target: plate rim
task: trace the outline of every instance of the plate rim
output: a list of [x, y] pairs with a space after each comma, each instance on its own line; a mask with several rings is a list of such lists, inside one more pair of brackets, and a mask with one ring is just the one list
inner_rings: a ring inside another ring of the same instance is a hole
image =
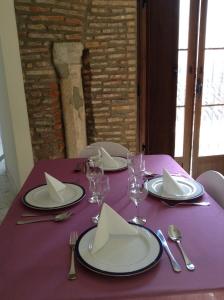
[[94, 272], [99, 274], [104, 275], [115, 277], [126, 277], [140, 274], [152, 268], [158, 264], [162, 256], [163, 252], [163, 247], [161, 242], [155, 232], [154, 232], [149, 228], [142, 225], [136, 224], [132, 222], [128, 222], [129, 224], [143, 228], [148, 231], [155, 237], [159, 244], [160, 249], [156, 258], [153, 262], [146, 266], [140, 269], [134, 271], [122, 272], [114, 272], [102, 270], [92, 266], [84, 260], [80, 254], [79, 248], [79, 244], [84, 235], [88, 232], [92, 230], [98, 226], [96, 225], [95, 225], [85, 230], [79, 237], [76, 243], [75, 249], [75, 253], [77, 258], [81, 265], [82, 265], [86, 268]]
[[[148, 192], [150, 194], [156, 197], [156, 198], [163, 199], [169, 201], [176, 202], [191, 201], [198, 198], [202, 196], [205, 192], [204, 188], [202, 184], [194, 180], [197, 186], [201, 188], [201, 192], [200, 190], [195, 196], [182, 196], [184, 197], [178, 196], [163, 196], [153, 192], [148, 189], [147, 184], [150, 181], [155, 181], [162, 178], [163, 177], [161, 174], [160, 176], [156, 176], [156, 178], [150, 178], [145, 181], [146, 183], [146, 189]], [[181, 176], [172, 176], [180, 179], [181, 178], [185, 180], [186, 181], [190, 181], [192, 182], [191, 178], [189, 178]]]
[[33, 209], [40, 210], [48, 211], [51, 210], [55, 210], [63, 208], [69, 207], [81, 201], [86, 194], [84, 187], [78, 184], [70, 182], [67, 182], [63, 181], [64, 184], [69, 184], [80, 187], [82, 191], [82, 193], [81, 197], [74, 201], [70, 203], [58, 206], [52, 207], [41, 207], [33, 205], [27, 202], [26, 198], [29, 193], [34, 190], [43, 186], [47, 186], [47, 184], [41, 184], [29, 189], [23, 196], [22, 199], [23, 204], [28, 207]]
[[[103, 166], [103, 171], [106, 172], [115, 172], [124, 170], [128, 168], [128, 164], [126, 163], [126, 165], [122, 167], [119, 167], [115, 169], [106, 168], [106, 170]], [[117, 158], [125, 160], [127, 162], [127, 159], [123, 157], [119, 156], [112, 156], [113, 159], [116, 159]]]

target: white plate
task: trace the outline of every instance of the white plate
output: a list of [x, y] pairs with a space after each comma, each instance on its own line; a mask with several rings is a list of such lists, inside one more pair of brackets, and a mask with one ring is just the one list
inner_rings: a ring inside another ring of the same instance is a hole
[[192, 200], [198, 197], [203, 195], [204, 191], [204, 189], [202, 185], [192, 179], [178, 176], [173, 176], [184, 192], [184, 195], [165, 195], [163, 191], [163, 178], [162, 176], [147, 180], [145, 183], [145, 187], [148, 192], [153, 195], [160, 198], [175, 201], [183, 201]]
[[73, 197], [70, 197], [66, 199], [64, 199], [64, 202], [59, 204], [52, 199], [51, 198], [48, 192], [47, 185], [42, 185], [35, 188], [29, 191], [24, 195], [23, 200], [24, 204], [29, 207], [36, 209], [46, 210], [53, 209], [57, 209], [70, 206], [78, 202], [82, 199], [85, 194], [85, 190], [81, 186], [74, 184], [69, 183], [65, 183], [66, 185], [67, 186], [71, 188], [73, 192]]
[[119, 165], [117, 166], [119, 167], [110, 167], [110, 168], [103, 166], [103, 170], [106, 171], [119, 171], [127, 168], [127, 160], [125, 158], [119, 157], [113, 157], [113, 159], [117, 161]]
[[138, 231], [138, 234], [133, 236], [125, 235], [113, 235], [102, 249], [93, 254], [91, 252], [91, 246], [96, 231], [96, 227], [93, 227], [84, 232], [79, 238], [76, 244], [76, 255], [81, 264], [93, 271], [102, 274], [112, 276], [129, 276], [144, 272], [156, 265], [161, 257], [163, 249], [160, 241], [153, 231], [147, 228], [139, 225], [131, 224], [137, 227]]

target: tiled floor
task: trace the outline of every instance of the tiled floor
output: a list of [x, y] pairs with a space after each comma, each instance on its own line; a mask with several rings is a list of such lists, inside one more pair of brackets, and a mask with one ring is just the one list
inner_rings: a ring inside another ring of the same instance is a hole
[[5, 162], [3, 158], [0, 162], [0, 223], [1, 223], [7, 213], [8, 210], [11, 205], [13, 200], [15, 196], [13, 192], [11, 191], [9, 182], [8, 178], [6, 174], [5, 167]]

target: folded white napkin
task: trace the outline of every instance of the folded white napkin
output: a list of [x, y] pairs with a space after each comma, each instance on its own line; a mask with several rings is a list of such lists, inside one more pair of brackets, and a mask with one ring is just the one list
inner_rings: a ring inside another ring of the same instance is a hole
[[98, 224], [94, 239], [93, 241], [91, 253], [95, 253], [99, 250], [106, 244], [109, 239], [110, 235], [136, 235], [138, 232], [136, 228], [132, 225], [131, 225], [125, 220], [116, 212], [108, 205], [105, 202], [102, 207]]
[[74, 191], [63, 183], [52, 176], [45, 172], [45, 176], [47, 185], [48, 192], [50, 196], [51, 200], [52, 200], [58, 203], [63, 203], [66, 201], [64, 200], [72, 199], [70, 198], [74, 197]]
[[115, 168], [119, 167], [119, 163], [112, 157], [111, 156], [102, 146], [100, 149], [102, 162], [103, 166], [103, 167], [108, 168]]
[[164, 195], [177, 196], [184, 195], [184, 191], [180, 185], [173, 176], [170, 175], [168, 171], [164, 169], [163, 172], [163, 187], [162, 185], [163, 193]]

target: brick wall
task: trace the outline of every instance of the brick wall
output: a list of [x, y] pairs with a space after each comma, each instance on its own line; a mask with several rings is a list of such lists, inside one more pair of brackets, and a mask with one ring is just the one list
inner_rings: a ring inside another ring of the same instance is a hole
[[112, 0], [15, 0], [15, 7], [20, 45], [23, 72], [33, 149], [35, 159], [65, 157], [66, 153], [64, 137], [63, 122], [61, 109], [59, 81], [52, 60], [52, 46], [55, 41], [81, 41], [85, 48], [83, 59], [83, 80], [84, 94], [86, 106], [88, 144], [95, 141], [108, 140], [118, 142], [132, 150], [136, 149], [136, 0], [128, 0], [124, 1]]

